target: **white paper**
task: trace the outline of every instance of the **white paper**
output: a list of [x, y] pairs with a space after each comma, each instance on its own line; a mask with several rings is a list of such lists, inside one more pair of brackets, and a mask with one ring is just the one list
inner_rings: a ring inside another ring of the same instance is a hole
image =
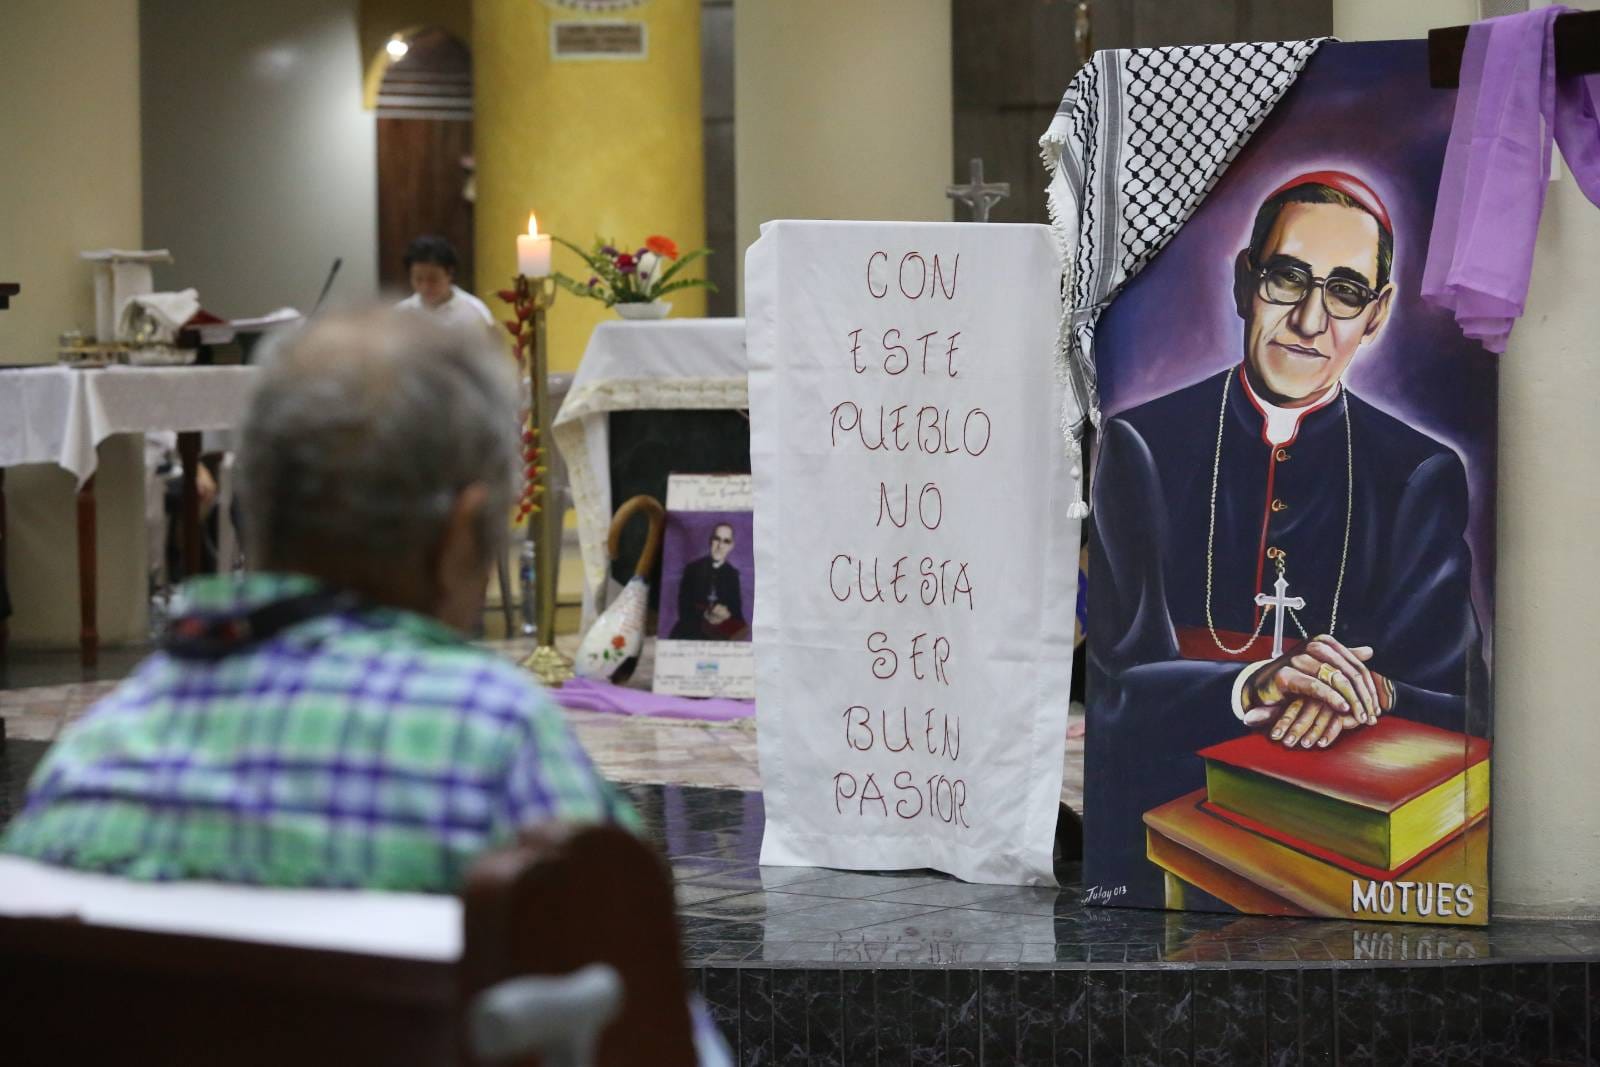
[[155, 263], [170, 263], [174, 260], [168, 249], [147, 250], [101, 249], [81, 252], [80, 258], [87, 261], [103, 263], [114, 262]]
[[16, 856], [0, 856], [0, 915], [14, 918], [71, 917], [92, 926], [131, 929], [384, 956], [453, 961], [460, 958], [462, 937], [461, 899], [448, 895], [364, 890], [288, 889], [197, 881], [150, 883], [47, 865]]
[[1042, 225], [782, 222], [769, 224], [746, 258], [746, 287], [757, 571], [754, 624], [760, 756], [767, 815], [761, 862], [859, 869], [935, 868], [980, 883], [1053, 884], [1051, 857], [1059, 800], [1070, 681], [1080, 523], [1068, 516], [1072, 477], [1058, 427], [1065, 395], [1054, 368], [1060, 270], [1049, 229]]
[[231, 320], [228, 325], [240, 332], [258, 331], [268, 327], [299, 322], [303, 316], [295, 308], [283, 307], [261, 316]]
[[749, 475], [733, 474], [671, 474], [668, 481], [666, 507], [667, 511], [749, 511], [752, 506], [752, 483]]

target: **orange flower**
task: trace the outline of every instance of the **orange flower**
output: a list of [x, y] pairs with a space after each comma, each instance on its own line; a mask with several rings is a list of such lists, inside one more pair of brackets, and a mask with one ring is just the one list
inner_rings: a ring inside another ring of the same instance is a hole
[[613, 635], [612, 642], [613, 647], [620, 649], [624, 648], [626, 644], [626, 639], [622, 634]]
[[665, 236], [656, 235], [647, 237], [644, 243], [646, 248], [657, 255], [670, 260], [676, 260], [679, 256], [679, 251], [675, 241]]

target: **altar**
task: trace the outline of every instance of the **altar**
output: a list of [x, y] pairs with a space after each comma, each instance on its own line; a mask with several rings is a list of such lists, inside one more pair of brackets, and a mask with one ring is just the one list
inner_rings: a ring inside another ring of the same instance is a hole
[[606, 537], [616, 502], [612, 494], [610, 416], [616, 412], [659, 410], [742, 410], [748, 408], [744, 319], [728, 318], [601, 323], [592, 334], [571, 387], [552, 425], [553, 438], [567, 465], [577, 522], [584, 577], [583, 623], [586, 628], [607, 581]]
[[[94, 664], [98, 651], [95, 475], [99, 462], [96, 447], [114, 434], [177, 430], [184, 471], [183, 519], [186, 536], [186, 563], [191, 574], [198, 568], [198, 498], [195, 489], [195, 470], [201, 450], [201, 432], [233, 428], [242, 418], [257, 371], [249, 367], [111, 367], [89, 371], [47, 365], [3, 371], [0, 393], [0, 536], [4, 524], [3, 475], [5, 467], [35, 463], [53, 463], [72, 475], [77, 483], [77, 562], [81, 624], [80, 644], [85, 665]], [[4, 652], [5, 622], [0, 618], [0, 655]], [[4, 560], [0, 557], [0, 580], [4, 575]]]

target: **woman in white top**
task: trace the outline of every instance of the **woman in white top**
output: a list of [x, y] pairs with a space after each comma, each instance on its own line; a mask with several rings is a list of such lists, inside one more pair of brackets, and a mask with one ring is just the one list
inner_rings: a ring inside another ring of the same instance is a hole
[[414, 294], [399, 303], [399, 307], [423, 311], [450, 325], [473, 326], [493, 331], [495, 326], [493, 315], [482, 301], [454, 284], [458, 261], [455, 250], [447, 240], [438, 235], [424, 235], [413, 240], [405, 253], [404, 261]]

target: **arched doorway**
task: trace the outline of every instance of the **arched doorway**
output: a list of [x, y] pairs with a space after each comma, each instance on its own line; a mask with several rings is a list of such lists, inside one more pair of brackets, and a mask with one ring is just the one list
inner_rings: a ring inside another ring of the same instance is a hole
[[469, 291], [473, 286], [473, 108], [471, 55], [465, 43], [441, 28], [427, 27], [394, 36], [386, 47], [390, 60], [379, 84], [376, 103], [377, 145], [379, 280], [385, 290], [410, 291], [403, 262], [405, 247], [418, 234], [440, 234], [455, 245], [460, 261], [456, 284]]

